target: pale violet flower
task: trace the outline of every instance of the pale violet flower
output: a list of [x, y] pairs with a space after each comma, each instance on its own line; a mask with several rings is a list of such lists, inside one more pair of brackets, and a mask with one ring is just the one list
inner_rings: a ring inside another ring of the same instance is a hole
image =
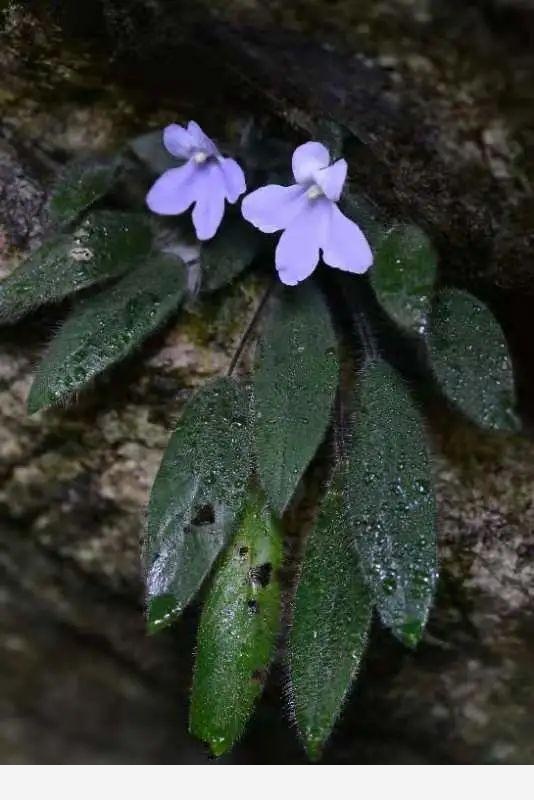
[[243, 171], [235, 160], [223, 157], [212, 140], [207, 137], [196, 122], [190, 121], [186, 128], [173, 123], [163, 130], [163, 145], [173, 156], [187, 161], [184, 165], [167, 170], [153, 185], [146, 198], [147, 205], [153, 212], [163, 215], [178, 215], [184, 213], [194, 203], [192, 218], [198, 240], [208, 240], [214, 236], [223, 218], [226, 200], [232, 204], [236, 203], [240, 195], [247, 190]]
[[326, 147], [319, 142], [309, 142], [298, 147], [294, 152], [292, 160], [293, 173], [296, 183], [290, 186], [268, 185], [254, 191], [243, 199], [242, 208], [243, 217], [264, 233], [283, 232], [276, 249], [275, 262], [281, 281], [288, 285], [295, 285], [306, 278], [316, 269], [321, 253], [324, 262], [328, 265], [348, 272], [363, 273], [372, 265], [373, 257], [368, 242], [359, 227], [339, 210], [337, 202], [340, 198], [347, 173], [347, 163], [343, 158], [330, 165], [330, 156]]

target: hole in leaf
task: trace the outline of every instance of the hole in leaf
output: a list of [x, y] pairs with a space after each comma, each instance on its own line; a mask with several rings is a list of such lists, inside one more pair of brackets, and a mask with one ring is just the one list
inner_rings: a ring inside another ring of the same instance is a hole
[[259, 609], [259, 604], [254, 600], [249, 600], [248, 602], [247, 600], [247, 605], [248, 609], [251, 614], [255, 614], [258, 613]]
[[209, 503], [198, 508], [192, 520], [192, 525], [198, 526], [209, 525], [214, 524], [215, 520], [215, 512], [213, 506]]
[[256, 567], [251, 568], [249, 572], [249, 579], [253, 586], [264, 588], [269, 584], [272, 574], [272, 565], [269, 561]]
[[249, 552], [249, 548], [246, 546], [242, 546], [241, 548], [240, 546], [238, 553], [241, 558], [243, 558], [247, 556]]

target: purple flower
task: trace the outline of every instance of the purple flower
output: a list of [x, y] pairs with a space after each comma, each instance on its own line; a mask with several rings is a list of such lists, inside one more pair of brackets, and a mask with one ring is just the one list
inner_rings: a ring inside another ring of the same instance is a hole
[[298, 147], [293, 153], [292, 166], [296, 184], [290, 186], [270, 185], [262, 187], [245, 197], [242, 203], [242, 211], [244, 218], [266, 234], [284, 230], [276, 248], [275, 261], [281, 282], [288, 285], [295, 285], [309, 276], [317, 266], [322, 251], [323, 261], [329, 266], [353, 273], [363, 273], [372, 265], [373, 257], [368, 242], [359, 227], [339, 210], [337, 203], [341, 195], [347, 172], [347, 162], [342, 158], [330, 166], [330, 155], [325, 146], [317, 142], [309, 142]]
[[164, 147], [174, 156], [187, 161], [183, 166], [167, 170], [153, 185], [146, 198], [147, 205], [153, 212], [163, 215], [178, 215], [184, 213], [194, 203], [194, 207], [192, 216], [198, 240], [209, 240], [215, 235], [224, 214], [225, 200], [233, 205], [246, 190], [244, 173], [235, 160], [223, 157], [212, 140], [207, 137], [196, 122], [190, 121], [186, 128], [173, 123], [164, 129], [163, 136]]

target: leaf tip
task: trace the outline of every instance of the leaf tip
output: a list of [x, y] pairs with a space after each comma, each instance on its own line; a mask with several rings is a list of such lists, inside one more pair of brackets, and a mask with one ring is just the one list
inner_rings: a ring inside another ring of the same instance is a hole
[[147, 629], [149, 634], [154, 634], [167, 627], [173, 623], [181, 613], [182, 609], [181, 605], [177, 603], [175, 596], [171, 594], [163, 594], [152, 597], [148, 600], [147, 607]]
[[303, 733], [303, 742], [306, 753], [310, 761], [314, 762], [318, 762], [322, 757], [325, 740], [322, 736], [311, 730], [308, 730]]
[[414, 650], [420, 642], [424, 632], [425, 626], [424, 620], [416, 619], [411, 619], [393, 630], [394, 635], [406, 646]]

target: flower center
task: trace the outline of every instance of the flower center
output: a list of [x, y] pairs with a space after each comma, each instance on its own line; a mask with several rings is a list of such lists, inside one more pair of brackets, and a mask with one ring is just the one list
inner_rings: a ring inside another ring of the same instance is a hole
[[323, 193], [322, 189], [316, 184], [312, 184], [307, 191], [307, 195], [310, 200], [314, 200], [316, 199], [323, 194]]
[[208, 158], [208, 154], [205, 152], [200, 150], [195, 152], [193, 156], [193, 160], [198, 164], [203, 164]]

